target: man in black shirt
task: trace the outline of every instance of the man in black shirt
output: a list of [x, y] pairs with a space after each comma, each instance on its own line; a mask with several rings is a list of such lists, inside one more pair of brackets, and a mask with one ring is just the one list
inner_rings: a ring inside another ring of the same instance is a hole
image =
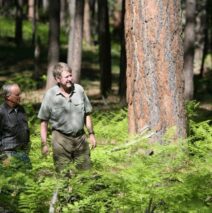
[[21, 90], [18, 84], [6, 84], [2, 87], [4, 99], [4, 103], [0, 107], [0, 152], [1, 156], [8, 157], [14, 157], [19, 160], [20, 160], [28, 166], [30, 165], [30, 160], [28, 156], [29, 138], [29, 129], [27, 120], [24, 109], [20, 104], [19, 106], [20, 100], [20, 96]]

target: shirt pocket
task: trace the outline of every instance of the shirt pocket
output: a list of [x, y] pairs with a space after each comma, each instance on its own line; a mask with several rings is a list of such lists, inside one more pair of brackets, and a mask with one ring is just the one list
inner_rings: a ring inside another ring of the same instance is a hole
[[73, 103], [74, 109], [78, 112], [84, 112], [84, 102], [80, 101], [74, 101]]

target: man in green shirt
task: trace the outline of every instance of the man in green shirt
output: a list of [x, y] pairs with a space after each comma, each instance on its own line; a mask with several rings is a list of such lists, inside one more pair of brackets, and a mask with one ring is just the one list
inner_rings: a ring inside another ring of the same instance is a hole
[[41, 134], [42, 152], [46, 155], [49, 151], [47, 140], [48, 124], [50, 121], [52, 128], [52, 139], [53, 157], [56, 169], [59, 172], [66, 168], [71, 162], [75, 162], [78, 169], [86, 169], [90, 168], [90, 150], [84, 130], [84, 125], [85, 125], [89, 133], [91, 148], [96, 148], [96, 143], [91, 116], [92, 108], [89, 100], [82, 87], [78, 84], [73, 83], [72, 72], [68, 65], [61, 62], [56, 64], [54, 68], [53, 74], [57, 84], [47, 91], [44, 97], [37, 117], [41, 120]]

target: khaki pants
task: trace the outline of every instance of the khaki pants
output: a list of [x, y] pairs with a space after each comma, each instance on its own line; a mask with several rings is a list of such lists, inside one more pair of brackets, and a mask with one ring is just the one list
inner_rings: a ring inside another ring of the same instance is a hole
[[53, 156], [54, 162], [56, 169], [57, 172], [61, 172], [63, 170], [72, 163], [75, 163], [77, 169], [89, 169], [91, 165], [90, 158], [90, 150], [88, 142], [86, 141], [86, 137], [84, 133], [83, 135], [76, 137], [68, 136], [61, 133], [53, 129], [52, 134], [52, 138]]

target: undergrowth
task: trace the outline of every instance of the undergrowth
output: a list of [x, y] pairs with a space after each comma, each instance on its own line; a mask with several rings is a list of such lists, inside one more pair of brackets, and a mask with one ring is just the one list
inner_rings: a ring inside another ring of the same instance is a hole
[[[102, 112], [98, 111], [93, 116], [97, 138], [99, 143], [97, 148], [91, 152], [91, 156], [93, 165], [91, 170], [83, 172], [81, 171], [75, 171], [74, 176], [69, 178], [55, 174], [52, 159], [52, 151], [48, 157], [42, 156], [40, 152], [40, 142], [39, 125], [36, 117], [31, 116], [37, 113], [33, 111], [32, 106], [26, 106], [30, 118], [31, 136], [31, 147], [30, 156], [32, 163], [32, 169], [17, 168], [17, 164], [0, 164], [0, 207], [15, 212], [31, 213], [34, 212], [44, 213], [49, 212], [50, 203], [52, 199], [53, 193], [58, 192], [58, 199], [54, 206], [56, 212], [62, 212], [66, 213], [73, 212], [93, 212], [91, 213], [106, 212], [212, 212], [212, 129], [210, 121], [206, 121], [197, 123], [193, 121], [190, 115], [190, 136], [185, 140], [178, 141], [178, 143], [173, 143], [166, 138], [167, 142], [163, 145], [156, 143], [150, 144], [144, 134], [130, 139], [127, 134], [127, 109], [117, 109], [113, 111]], [[152, 150], [151, 155], [148, 150]]]

